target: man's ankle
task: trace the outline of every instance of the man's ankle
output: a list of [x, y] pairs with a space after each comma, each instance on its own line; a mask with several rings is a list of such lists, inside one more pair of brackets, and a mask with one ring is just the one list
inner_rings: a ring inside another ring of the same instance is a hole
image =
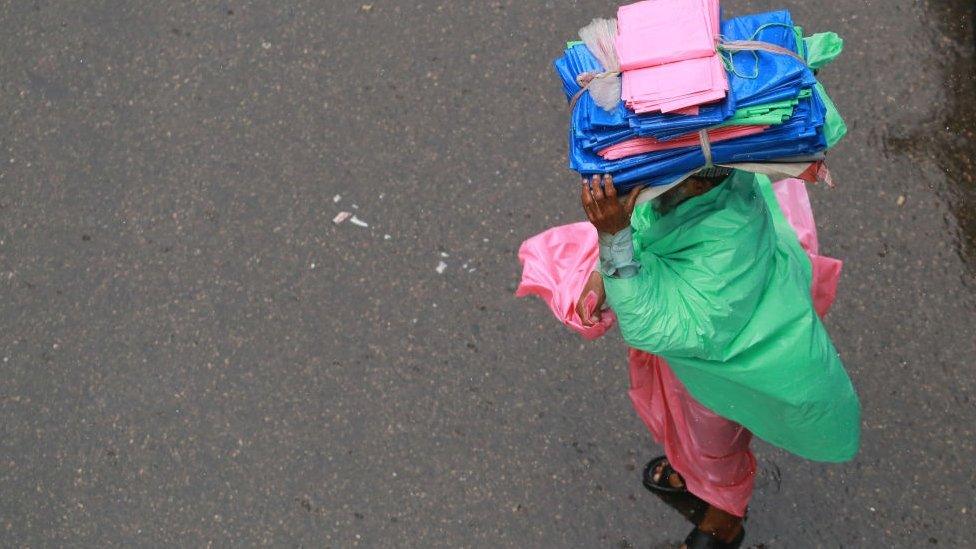
[[698, 527], [702, 531], [715, 537], [724, 543], [730, 543], [738, 536], [742, 529], [742, 519], [714, 507], [710, 506]]

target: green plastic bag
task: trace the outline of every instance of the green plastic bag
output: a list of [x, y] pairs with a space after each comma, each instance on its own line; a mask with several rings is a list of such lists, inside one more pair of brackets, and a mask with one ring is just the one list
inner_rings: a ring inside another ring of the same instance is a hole
[[811, 36], [803, 38], [803, 44], [808, 65], [811, 69], [816, 70], [830, 63], [842, 52], [844, 43], [842, 39], [835, 32], [824, 32], [815, 34]]
[[815, 87], [824, 103], [826, 108], [824, 127], [824, 131], [828, 149], [832, 148], [835, 145], [847, 134], [848, 129], [838, 110], [828, 95], [822, 84], [818, 82]]
[[[817, 70], [831, 63], [842, 52], [844, 43], [842, 39], [835, 32], [823, 32], [802, 39], [804, 53], [808, 66], [812, 69]], [[818, 82], [815, 87], [826, 107], [826, 116], [824, 128], [828, 149], [834, 147], [847, 133], [848, 129], [838, 110], [828, 95], [823, 85]]]
[[693, 396], [712, 411], [743, 425], [764, 440], [808, 459], [833, 462], [852, 459], [859, 447], [860, 405], [834, 346], [814, 309], [810, 292], [812, 273], [810, 261], [781, 212], [767, 177], [737, 171], [724, 183], [706, 194], [685, 201], [667, 215], [659, 216], [652, 202], [638, 206], [632, 218], [636, 258], [643, 267], [635, 278], [604, 278], [608, 302], [616, 314], [624, 338], [630, 346], [664, 357]]

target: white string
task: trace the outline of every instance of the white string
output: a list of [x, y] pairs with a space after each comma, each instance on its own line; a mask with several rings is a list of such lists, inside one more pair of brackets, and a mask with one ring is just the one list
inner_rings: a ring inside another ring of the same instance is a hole
[[712, 153], [709, 139], [707, 129], [702, 129], [698, 132], [701, 149], [706, 161], [705, 170], [713, 167]]

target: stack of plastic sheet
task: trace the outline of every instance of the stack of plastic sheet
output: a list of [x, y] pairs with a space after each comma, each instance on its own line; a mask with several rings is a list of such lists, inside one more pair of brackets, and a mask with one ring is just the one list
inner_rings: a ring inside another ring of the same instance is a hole
[[698, 105], [725, 98], [729, 85], [720, 57], [715, 48], [715, 41], [718, 34], [720, 13], [718, 0], [648, 0], [618, 8], [616, 48], [622, 71], [622, 98], [628, 108], [636, 113], [659, 112], [675, 112], [686, 115], [698, 114]]
[[[636, 185], [654, 186], [667, 185], [708, 164], [759, 163], [808, 163], [822, 160], [824, 152], [847, 132], [842, 120], [808, 65], [796, 57], [757, 49], [753, 51], [723, 52], [729, 92], [722, 100], [672, 112], [635, 112], [623, 100], [611, 112], [597, 106], [585, 91], [580, 94], [571, 115], [569, 160], [572, 168], [584, 175], [610, 173], [620, 191], [625, 191]], [[721, 36], [728, 41], [760, 41], [789, 50], [821, 66], [839, 53], [841, 41], [832, 34], [833, 40], [804, 40], [787, 11], [776, 11], [731, 19], [721, 22]], [[582, 89], [576, 79], [581, 73], [602, 71], [600, 64], [583, 43], [569, 43], [564, 55], [554, 63], [569, 99]], [[621, 55], [621, 63], [633, 61], [627, 55]], [[702, 138], [708, 139], [708, 146], [703, 148]], [[657, 59], [667, 59], [659, 51]], [[706, 148], [712, 156], [706, 159]]]

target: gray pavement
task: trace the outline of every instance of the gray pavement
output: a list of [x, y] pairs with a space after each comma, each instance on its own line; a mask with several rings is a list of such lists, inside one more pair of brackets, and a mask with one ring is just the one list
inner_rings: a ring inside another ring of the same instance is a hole
[[[0, 546], [289, 546], [664, 547], [681, 540], [690, 526], [640, 486], [639, 468], [657, 452], [629, 405], [623, 345], [618, 335], [587, 345], [555, 323], [541, 302], [511, 296], [520, 272], [514, 252], [524, 238], [556, 224], [580, 220], [573, 174], [565, 168], [566, 107], [549, 63], [590, 17], [613, 15], [614, 2], [395, 2], [7, 1], [0, 7]], [[755, 547], [974, 547], [976, 383], [976, 209], [972, 3], [955, 0], [725, 1], [727, 15], [788, 6], [808, 31], [835, 30], [848, 40], [844, 55], [820, 75], [851, 126], [850, 135], [829, 157], [837, 188], [812, 190], [824, 252], [846, 260], [840, 295], [827, 325], [861, 394], [864, 410], [863, 450], [852, 464], [813, 464], [759, 442], [760, 474], [746, 540]], [[353, 211], [368, 227], [330, 222], [339, 210]]]

